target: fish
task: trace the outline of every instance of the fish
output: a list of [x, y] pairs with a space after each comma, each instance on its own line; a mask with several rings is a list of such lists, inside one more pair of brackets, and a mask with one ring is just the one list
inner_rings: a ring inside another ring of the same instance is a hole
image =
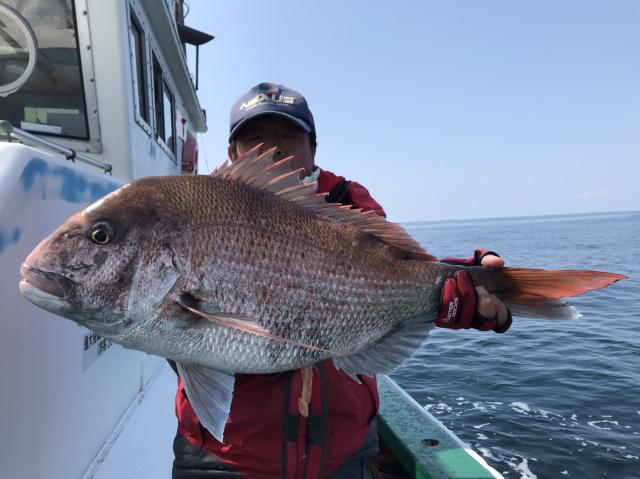
[[315, 193], [315, 184], [300, 181], [302, 170], [291, 170], [291, 157], [274, 162], [274, 149], [262, 152], [260, 145], [233, 163], [226, 162], [210, 175], [145, 177], [126, 184], [70, 217], [28, 255], [21, 267], [20, 292], [34, 305], [73, 321], [122, 346], [175, 360], [191, 403], [204, 426], [221, 442], [233, 395], [235, 373], [263, 374], [302, 369], [308, 379], [313, 364], [329, 358], [351, 378], [392, 371], [422, 345], [434, 325], [445, 280], [464, 268], [475, 283], [501, 299], [515, 315], [553, 319], [576, 318], [576, 310], [561, 300], [626, 279], [623, 275], [596, 271], [466, 267], [440, 263], [400, 226], [372, 213], [345, 205], [326, 203], [325, 196]]

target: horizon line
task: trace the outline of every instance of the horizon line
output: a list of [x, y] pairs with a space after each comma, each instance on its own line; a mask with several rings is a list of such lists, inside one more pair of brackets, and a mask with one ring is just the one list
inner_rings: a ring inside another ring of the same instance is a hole
[[599, 211], [576, 213], [541, 214], [539, 215], [513, 216], [480, 217], [470, 218], [456, 218], [432, 220], [421, 220], [399, 221], [397, 222], [406, 225], [410, 224], [427, 223], [461, 222], [470, 221], [493, 220], [527, 219], [575, 216], [605, 215], [610, 214], [640, 213], [640, 210], [614, 210], [612, 211]]

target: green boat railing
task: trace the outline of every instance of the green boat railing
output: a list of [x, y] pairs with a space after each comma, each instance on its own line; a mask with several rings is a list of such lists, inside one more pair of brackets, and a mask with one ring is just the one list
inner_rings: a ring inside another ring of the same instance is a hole
[[378, 381], [380, 408], [378, 415], [378, 435], [412, 478], [423, 479], [489, 479], [504, 477], [486, 463], [480, 456], [422, 407], [390, 378], [379, 374]]

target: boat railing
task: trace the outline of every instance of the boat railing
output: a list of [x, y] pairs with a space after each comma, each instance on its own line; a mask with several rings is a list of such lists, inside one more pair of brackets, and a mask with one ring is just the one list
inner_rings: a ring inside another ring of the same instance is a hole
[[51, 141], [42, 138], [15, 127], [9, 122], [5, 120], [0, 120], [0, 140], [5, 139], [9, 141], [16, 140], [32, 145], [43, 147], [55, 153], [63, 155], [68, 161], [78, 161], [103, 170], [105, 174], [112, 174], [112, 165], [89, 157], [72, 149], [60, 145]]

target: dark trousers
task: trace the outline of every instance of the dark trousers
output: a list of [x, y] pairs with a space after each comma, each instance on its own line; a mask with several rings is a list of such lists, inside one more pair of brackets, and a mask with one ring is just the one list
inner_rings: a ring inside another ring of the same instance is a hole
[[172, 470], [172, 479], [227, 479], [242, 478], [241, 474], [237, 471], [232, 470], [219, 459], [205, 451], [194, 446], [180, 434], [176, 433], [174, 440], [173, 447], [175, 457]]
[[[231, 469], [216, 457], [194, 446], [178, 432], [175, 437], [173, 447], [175, 457], [172, 470], [172, 479], [236, 479], [242, 477], [240, 472]], [[369, 479], [373, 478], [370, 465], [372, 451], [369, 450], [350, 458], [347, 462], [342, 465], [339, 470], [330, 475], [327, 479]]]

